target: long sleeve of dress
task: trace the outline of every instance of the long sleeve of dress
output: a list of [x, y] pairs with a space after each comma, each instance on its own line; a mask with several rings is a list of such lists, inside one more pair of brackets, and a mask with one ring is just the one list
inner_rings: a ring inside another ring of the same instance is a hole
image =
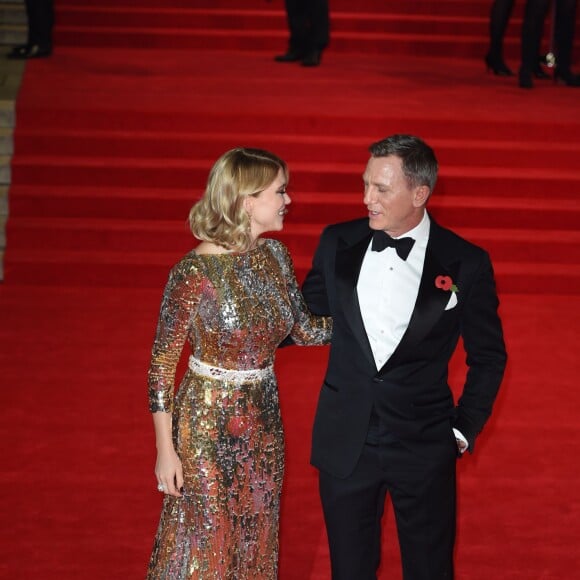
[[182, 352], [188, 333], [190, 322], [198, 307], [200, 298], [199, 286], [201, 277], [198, 271], [197, 261], [190, 255], [177, 264], [171, 272], [163, 294], [157, 328], [152, 349], [152, 354], [148, 377], [149, 399], [149, 408], [151, 412], [171, 412], [173, 408], [173, 402], [176, 368]]
[[296, 278], [293, 263], [286, 247], [282, 243], [278, 243], [278, 248], [280, 255], [280, 263], [285, 278], [294, 318], [294, 324], [290, 333], [291, 338], [295, 344], [303, 346], [310, 345], [320, 345], [329, 344], [332, 336], [332, 319], [328, 317], [314, 315], [310, 312], [300, 291]]

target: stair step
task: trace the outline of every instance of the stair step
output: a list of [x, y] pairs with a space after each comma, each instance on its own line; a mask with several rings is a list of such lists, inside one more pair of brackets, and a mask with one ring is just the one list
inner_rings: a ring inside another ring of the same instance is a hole
[[[16, 118], [15, 111], [15, 102], [19, 89], [25, 65], [25, 61], [16, 61], [3, 58], [0, 73], [0, 130], [5, 137], [4, 129], [10, 129], [14, 127]], [[0, 155], [4, 154], [0, 151]]]
[[7, 46], [11, 46], [25, 44], [27, 40], [27, 25], [23, 24], [3, 24], [0, 27], [0, 45]]
[[[240, 30], [285, 30], [287, 17], [285, 11], [278, 8], [256, 10], [252, 9], [145, 8], [120, 7], [70, 6], [60, 11], [59, 26], [69, 28], [84, 28], [88, 30], [104, 27], [111, 31], [118, 28], [132, 28], [190, 30], [228, 30], [234, 32]], [[345, 31], [367, 33], [419, 34], [427, 32], [431, 35], [436, 34], [455, 34], [459, 29], [464, 36], [487, 35], [489, 24], [488, 15], [474, 16], [436, 15], [430, 10], [426, 12], [407, 13], [347, 12], [331, 12], [331, 24], [333, 35]], [[516, 36], [521, 26], [521, 19], [511, 18], [508, 36]]]
[[27, 26], [27, 17], [25, 7], [23, 3], [3, 2], [0, 5], [0, 21], [2, 26], [9, 25], [22, 25]]
[[0, 156], [4, 157], [12, 155], [14, 151], [13, 142], [13, 128], [0, 128]]
[[0, 155], [0, 185], [6, 185], [11, 183], [11, 174], [12, 176], [11, 167], [11, 157], [6, 155]]
[[[414, 0], [407, 2], [401, 2], [393, 0], [357, 0], [356, 6], [359, 11], [375, 13], [388, 12], [398, 12], [408, 14], [424, 13], [441, 14], [454, 14], [460, 16], [487, 16], [489, 12], [489, 3], [485, 0], [441, 0], [437, 2], [430, 0]], [[58, 6], [59, 11], [65, 12], [68, 8], [97, 7], [133, 8], [160, 7], [160, 0], [67, 0]], [[210, 9], [233, 10], [240, 8], [240, 0], [195, 0], [195, 7], [199, 9]], [[353, 7], [352, 0], [332, 0], [331, 7], [331, 15], [347, 11], [352, 11]], [[174, 9], [192, 9], [193, 3], [189, 0], [164, 0], [163, 7]], [[265, 4], [264, 0], [244, 0], [243, 7], [252, 10], [264, 9]], [[514, 10], [514, 15], [519, 16], [523, 11], [523, 7], [516, 3]], [[273, 9], [279, 9], [280, 4], [273, 3]]]
[[[23, 128], [18, 130], [16, 147], [31, 156], [40, 156], [49, 150], [52, 156], [75, 157], [99, 156], [124, 157], [129, 150], [133, 157], [159, 158], [159, 142], [163, 143], [163, 156], [178, 159], [201, 159], [213, 161], [235, 144], [250, 144], [255, 147], [268, 148], [274, 147], [271, 134], [230, 132], [226, 134], [198, 132], [177, 134], [168, 132], [86, 130], [78, 129], [40, 130], [29, 128]], [[518, 167], [541, 166], [568, 168], [574, 166], [580, 158], [580, 143], [554, 143], [547, 151], [541, 142], [529, 141], [503, 141], [442, 139], [423, 135], [436, 151], [440, 165], [466, 165], [487, 167], [500, 166]], [[275, 151], [291, 164], [302, 159], [324, 161], [328, 159], [328, 148], [332, 147], [332, 158], [335, 163], [360, 161], [362, 168], [368, 157], [368, 146], [373, 140], [372, 136], [362, 137], [344, 136], [276, 135]], [[0, 154], [2, 143], [2, 135], [0, 131]]]
[[[284, 29], [276, 30], [239, 30], [234, 34], [227, 30], [190, 30], [147, 28], [136, 29], [125, 27], [103, 27], [92, 29], [70, 26], [58, 27], [55, 33], [55, 44], [59, 46], [127, 48], [151, 48], [173, 50], [198, 50], [265, 51], [273, 53], [284, 48], [287, 43], [287, 33]], [[439, 56], [469, 58], [480, 58], [487, 48], [488, 40], [487, 35], [470, 36], [447, 34], [438, 34], [362, 33], [338, 31], [333, 33], [330, 51], [338, 53], [388, 54], [395, 55]], [[517, 39], [505, 38], [505, 45], [510, 54], [514, 52], [510, 47], [517, 47]]]
[[8, 186], [0, 186], [0, 216], [8, 216], [8, 192], [9, 190]]
[[[536, 142], [540, 139], [553, 145], [568, 143], [577, 146], [580, 132], [580, 118], [562, 121], [543, 117], [514, 120], [512, 115], [507, 123], [500, 110], [483, 118], [463, 118], [458, 115], [450, 117], [414, 117], [398, 111], [365, 111], [364, 115], [311, 113], [307, 110], [296, 113], [288, 109], [278, 112], [269, 107], [262, 111], [248, 110], [241, 114], [224, 110], [217, 112], [201, 108], [198, 115], [192, 116], [179, 110], [169, 111], [154, 103], [153, 108], [138, 107], [118, 109], [115, 105], [100, 107], [96, 102], [89, 107], [77, 104], [72, 108], [68, 102], [47, 109], [39, 102], [27, 103], [27, 114], [19, 122], [19, 131], [36, 131], [39, 126], [57, 134], [65, 127], [74, 127], [78, 131], [103, 132], [112, 131], [115, 135], [124, 132], [158, 133], [179, 135], [199, 133], [208, 134], [215, 133], [217, 127], [226, 127], [234, 134], [271, 133], [271, 127], [276, 126], [276, 135], [289, 135], [300, 136], [309, 135], [330, 136], [334, 138], [361, 136], [361, 126], [371, 126], [375, 136], [403, 132], [420, 135], [434, 139], [447, 139], [449, 134], [464, 135], [468, 124], [470, 140], [497, 143], [499, 134], [502, 140], [514, 142]], [[372, 137], [363, 144], [364, 150], [377, 137]]]
[[4, 251], [6, 247], [6, 238], [5, 229], [8, 216], [9, 212], [8, 203], [8, 188], [5, 186], [0, 186], [0, 280], [2, 280], [1, 264]]

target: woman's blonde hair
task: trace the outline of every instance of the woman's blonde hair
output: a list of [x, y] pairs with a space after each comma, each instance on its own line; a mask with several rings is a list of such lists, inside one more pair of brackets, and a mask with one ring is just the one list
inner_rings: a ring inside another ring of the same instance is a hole
[[244, 199], [248, 196], [256, 196], [273, 182], [281, 169], [287, 181], [288, 172], [286, 163], [277, 156], [265, 150], [239, 147], [228, 151], [219, 158], [211, 169], [204, 195], [191, 209], [189, 215], [189, 222], [192, 233], [199, 240], [215, 243], [229, 250], [247, 251], [253, 242], [250, 235], [250, 218], [244, 207]]

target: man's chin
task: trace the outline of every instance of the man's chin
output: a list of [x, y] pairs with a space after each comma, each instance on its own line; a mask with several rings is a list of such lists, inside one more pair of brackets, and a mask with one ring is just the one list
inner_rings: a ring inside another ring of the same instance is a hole
[[373, 230], [385, 230], [385, 228], [384, 224], [379, 221], [379, 220], [369, 217], [369, 228]]

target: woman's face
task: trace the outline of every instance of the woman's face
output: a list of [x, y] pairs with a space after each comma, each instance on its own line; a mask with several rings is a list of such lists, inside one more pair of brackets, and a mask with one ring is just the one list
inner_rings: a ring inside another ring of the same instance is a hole
[[257, 239], [262, 234], [269, 231], [279, 231], [283, 229], [283, 225], [284, 217], [287, 212], [286, 206], [290, 204], [291, 200], [286, 191], [286, 178], [282, 170], [280, 169], [277, 176], [271, 184], [256, 196], [248, 196], [246, 199], [246, 209], [250, 217], [251, 231], [253, 239]]

